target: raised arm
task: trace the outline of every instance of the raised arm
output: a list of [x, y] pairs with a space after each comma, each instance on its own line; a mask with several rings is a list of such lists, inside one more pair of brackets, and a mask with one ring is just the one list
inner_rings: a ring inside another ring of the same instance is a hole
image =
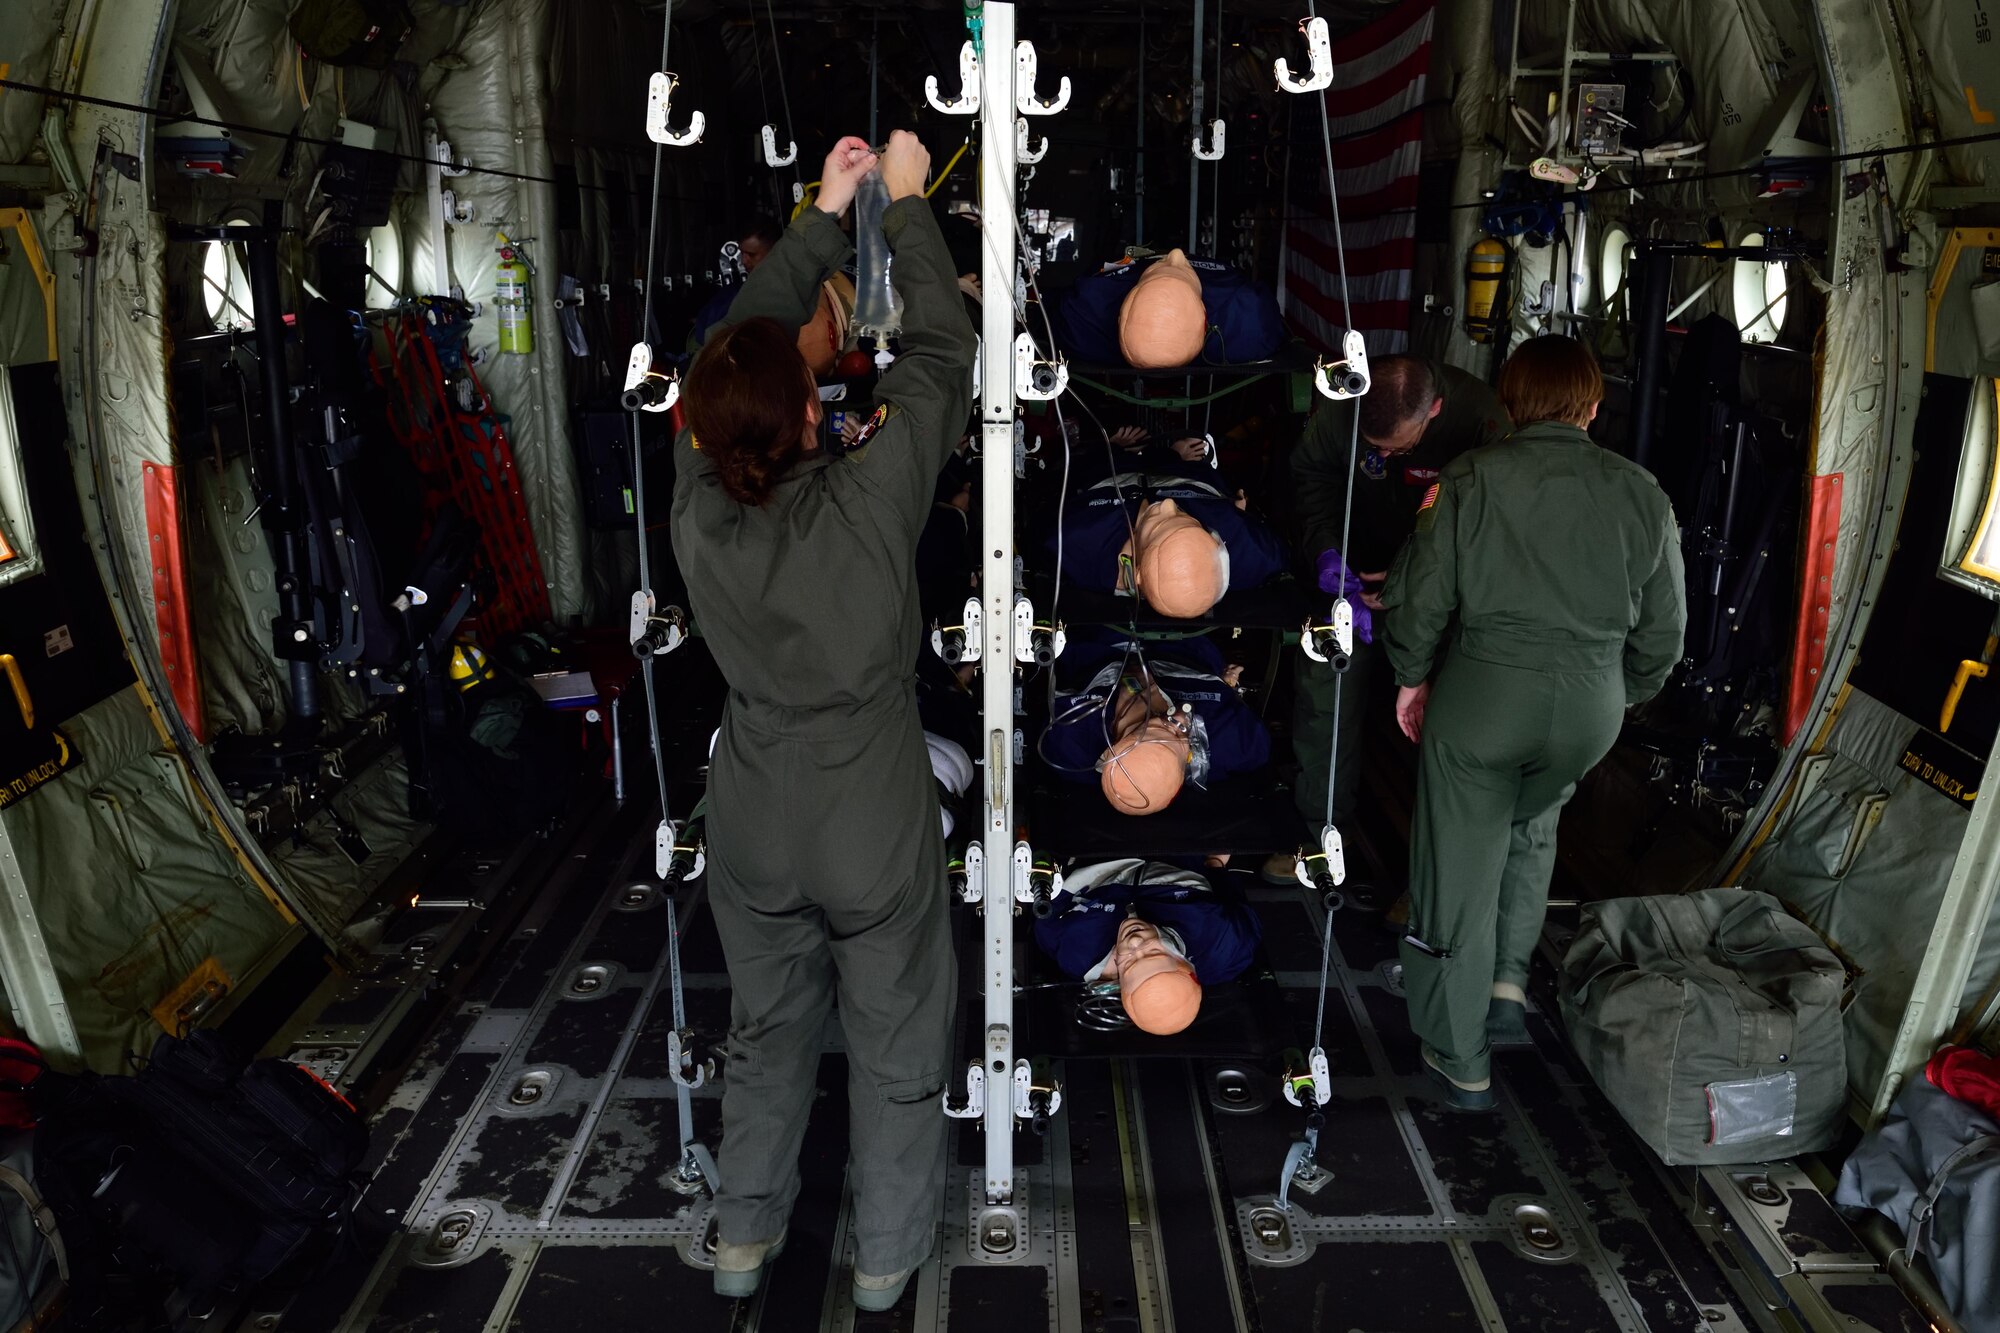
[[903, 302], [900, 356], [881, 378], [877, 394], [911, 420], [919, 463], [925, 470], [925, 491], [962, 437], [970, 406], [971, 368], [978, 349], [946, 243], [922, 191], [921, 174], [913, 183], [896, 175], [898, 145], [893, 139], [883, 167], [894, 200], [883, 214], [883, 229], [893, 255], [892, 280]]
[[900, 356], [880, 380], [875, 394], [882, 404], [880, 426], [849, 460], [859, 482], [884, 497], [908, 521], [913, 542], [929, 510], [938, 474], [964, 434], [970, 402], [970, 373], [977, 347], [944, 241], [922, 192], [929, 155], [913, 134], [896, 130], [882, 159], [882, 176], [893, 201], [883, 214], [883, 229], [894, 257], [892, 279], [903, 302]]
[[787, 328], [800, 329], [815, 313], [823, 280], [847, 260], [853, 249], [837, 220], [847, 210], [861, 177], [875, 165], [876, 158], [861, 139], [851, 136], [839, 140], [826, 159], [820, 191], [813, 206], [802, 211], [747, 281], [725, 316], [712, 327], [707, 336], [756, 316], [771, 317]]

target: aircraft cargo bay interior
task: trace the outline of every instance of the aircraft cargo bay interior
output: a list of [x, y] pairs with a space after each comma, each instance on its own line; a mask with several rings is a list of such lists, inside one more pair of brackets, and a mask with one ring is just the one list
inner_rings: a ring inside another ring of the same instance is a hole
[[1983, 795], [2000, 768], [2000, 50], [1989, 5], [1951, 0], [314, 0], [12, 0], [0, 14], [0, 1333], [1022, 1333], [1662, 1333], [2000, 1333], [2000, 830]]

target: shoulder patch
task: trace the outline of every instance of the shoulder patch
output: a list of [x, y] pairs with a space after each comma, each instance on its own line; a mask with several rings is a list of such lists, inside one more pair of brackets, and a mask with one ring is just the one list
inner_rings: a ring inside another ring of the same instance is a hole
[[861, 429], [852, 443], [845, 446], [842, 453], [853, 453], [862, 450], [888, 421], [892, 415], [891, 406], [885, 403], [878, 406]]
[[1419, 505], [1419, 512], [1430, 510], [1434, 505], [1438, 497], [1441, 483], [1434, 481], [1426, 491]]

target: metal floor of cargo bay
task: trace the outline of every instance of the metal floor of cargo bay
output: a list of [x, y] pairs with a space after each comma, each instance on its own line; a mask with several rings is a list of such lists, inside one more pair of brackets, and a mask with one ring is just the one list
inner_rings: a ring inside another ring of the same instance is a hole
[[[669, 1188], [681, 1141], [666, 1038], [674, 1026], [666, 964], [668, 904], [650, 881], [651, 816], [604, 802], [548, 849], [505, 934], [467, 974], [434, 1027], [378, 1094], [368, 1211], [401, 1225], [379, 1257], [245, 1324], [288, 1332], [461, 1333], [580, 1328], [596, 1333], [845, 1330], [976, 1333], [1216, 1333], [1220, 1330], [1627, 1330], [1825, 1327], [1821, 1319], [1749, 1318], [1746, 1310], [1784, 1305], [1787, 1285], [1806, 1280], [1845, 1330], [1924, 1328], [1808, 1182], [1769, 1170], [1766, 1262], [1718, 1263], [1690, 1219], [1727, 1233], [1745, 1201], [1677, 1193], [1571, 1061], [1543, 1014], [1530, 1016], [1538, 1047], [1498, 1059], [1499, 1117], [1448, 1114], [1423, 1080], [1392, 972], [1395, 937], [1358, 904], [1336, 913], [1325, 1034], [1336, 1090], [1318, 1153], [1332, 1180], [1279, 1211], [1273, 1194], [1304, 1117], [1279, 1097], [1276, 1064], [1173, 1056], [1059, 1060], [1064, 1102], [1043, 1136], [1017, 1135], [1017, 1193], [1030, 1222], [1005, 1254], [991, 1254], [974, 1231], [982, 1163], [979, 1122], [958, 1122], [937, 1250], [892, 1313], [859, 1315], [848, 1302], [845, 1065], [832, 1015], [789, 1244], [758, 1299], [737, 1304], [710, 1293], [708, 1201]], [[435, 972], [471, 919], [411, 912], [378, 945], [379, 973], [344, 978], [294, 1052], [353, 1052], [409, 992], [411, 970]], [[1320, 960], [1319, 909], [1309, 894], [1231, 875], [1264, 920], [1266, 970], [1257, 978], [1278, 1046], [1310, 1044]], [[686, 1024], [710, 1044], [726, 1039], [729, 985], [699, 882], [681, 889]], [[525, 863], [472, 859], [438, 868], [428, 893], [499, 894]], [[1065, 1050], [1040, 1008], [1025, 1006], [1020, 1050]], [[711, 1146], [719, 1139], [719, 1088], [694, 1093], [694, 1130]], [[1786, 1255], [1821, 1258], [1809, 1278], [1790, 1271]]]

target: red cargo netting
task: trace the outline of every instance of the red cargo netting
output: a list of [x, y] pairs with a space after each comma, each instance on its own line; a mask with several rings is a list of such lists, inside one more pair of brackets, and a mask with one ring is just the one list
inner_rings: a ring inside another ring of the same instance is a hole
[[370, 347], [370, 366], [376, 380], [387, 392], [390, 426], [426, 481], [425, 512], [432, 515], [447, 498], [480, 526], [481, 538], [474, 585], [480, 595], [473, 611], [490, 642], [517, 630], [542, 625], [552, 617], [548, 593], [509, 441], [481, 382], [461, 353], [469, 323], [463, 311], [445, 302], [394, 311], [378, 324], [380, 335]]

